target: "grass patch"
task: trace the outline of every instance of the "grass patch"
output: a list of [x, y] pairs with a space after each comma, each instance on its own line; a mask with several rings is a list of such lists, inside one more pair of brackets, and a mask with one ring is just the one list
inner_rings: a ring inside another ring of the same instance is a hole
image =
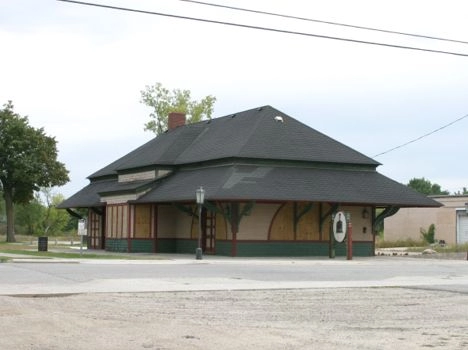
[[463, 244], [459, 245], [440, 245], [436, 243], [434, 244], [429, 244], [423, 240], [405, 239], [407, 240], [387, 241], [380, 241], [376, 242], [376, 249], [389, 248], [407, 248], [406, 251], [411, 252], [421, 252], [429, 248], [439, 253], [459, 253], [468, 252], [468, 243]]
[[464, 243], [466, 244], [456, 245], [452, 245], [443, 247], [439, 246], [431, 247], [433, 249], [437, 251], [437, 252], [446, 253], [461, 253], [468, 252], [468, 243]]
[[427, 243], [425, 241], [421, 240], [405, 239], [406, 240], [402, 240], [390, 241], [380, 240], [376, 242], [376, 248], [387, 248], [406, 247], [415, 247], [419, 248], [423, 247], [425, 248], [427, 247]]
[[41, 252], [28, 249], [4, 249], [1, 246], [0, 250], [0, 254], [3, 253], [13, 254], [24, 255], [32, 256], [42, 258], [52, 258], [75, 259], [115, 259], [132, 260], [163, 259], [155, 255], [141, 256], [133, 256], [113, 254], [107, 254], [91, 253], [84, 251], [82, 255], [78, 252], [52, 252], [54, 251]]
[[[24, 249], [5, 249], [7, 250], [0, 249], [0, 253], [16, 254], [21, 255], [25, 255], [44, 258], [80, 258], [80, 257], [93, 259], [94, 258], [116, 258], [118, 257], [104, 255], [94, 254], [89, 254], [87, 253], [82, 256], [78, 253], [56, 252], [46, 251], [48, 252], [42, 252]], [[123, 258], [122, 256], [117, 258]]]

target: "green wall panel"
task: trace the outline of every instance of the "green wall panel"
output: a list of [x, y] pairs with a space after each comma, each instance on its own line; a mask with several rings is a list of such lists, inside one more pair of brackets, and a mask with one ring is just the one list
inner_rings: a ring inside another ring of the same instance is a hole
[[193, 240], [183, 239], [181, 240], [177, 240], [176, 247], [176, 253], [189, 254], [195, 254], [196, 249], [198, 244], [198, 240]]
[[179, 239], [157, 239], [157, 253], [183, 253], [181, 254], [187, 253], [191, 253], [195, 254], [195, 250], [197, 246], [197, 240]]
[[245, 242], [237, 242], [237, 256], [290, 256], [328, 256], [328, 244], [321, 242], [268, 242], [252, 242], [252, 243], [244, 241]]
[[128, 243], [127, 239], [114, 239], [106, 238], [106, 249], [107, 251], [120, 252], [128, 252]]
[[[269, 241], [261, 242], [237, 241], [237, 256], [242, 257], [257, 257], [278, 256], [282, 257], [319, 256], [329, 256], [329, 247], [328, 242], [275, 242]], [[157, 253], [169, 253], [194, 254], [197, 246], [197, 240], [179, 239], [157, 239]], [[353, 256], [374, 256], [373, 242], [353, 242]], [[140, 240], [136, 239], [131, 241], [131, 252], [154, 252], [154, 244], [153, 240]], [[106, 250], [118, 252], [128, 252], [128, 243], [127, 239], [106, 239]], [[232, 241], [216, 241], [216, 255], [227, 256], [231, 256], [232, 252]], [[335, 256], [346, 256], [347, 252], [345, 243], [335, 244]]]
[[158, 239], [157, 241], [156, 252], [159, 253], [174, 253], [176, 252], [177, 240], [175, 239]]
[[215, 249], [216, 255], [227, 256], [231, 256], [232, 252], [232, 245], [231, 241], [216, 241], [216, 244]]
[[147, 240], [139, 239], [135, 239], [131, 240], [131, 252], [141, 252], [150, 253], [154, 252], [154, 242], [155, 241], [146, 239]]

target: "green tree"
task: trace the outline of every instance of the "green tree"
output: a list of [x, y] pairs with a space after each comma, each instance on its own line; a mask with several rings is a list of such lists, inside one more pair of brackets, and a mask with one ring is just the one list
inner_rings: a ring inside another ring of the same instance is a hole
[[20, 203], [27, 203], [33, 199], [34, 191], [38, 191], [40, 187], [50, 187], [63, 185], [69, 181], [68, 172], [63, 163], [57, 161], [57, 151], [55, 138], [45, 135], [43, 128], [36, 129], [30, 126], [27, 117], [23, 117], [13, 111], [13, 105], [10, 100], [0, 111], [0, 183], [5, 203], [7, 222], [7, 242], [15, 242], [14, 221], [14, 205]]
[[15, 210], [15, 226], [19, 232], [30, 235], [37, 234], [41, 230], [45, 209], [43, 205], [40, 200], [39, 194], [37, 192], [34, 197], [31, 201], [27, 203], [23, 203], [16, 205]]
[[40, 192], [36, 192], [33, 200], [26, 204], [20, 204], [16, 206], [15, 215], [15, 219], [16, 227], [26, 234], [33, 235], [56, 235], [62, 233], [65, 229], [69, 220], [69, 215], [63, 210], [56, 209], [56, 206], [61, 203], [64, 199], [63, 195], [53, 193], [51, 188], [41, 188]]
[[44, 216], [42, 222], [42, 228], [41, 233], [48, 235], [56, 235], [62, 233], [68, 222], [69, 215], [64, 210], [60, 210], [55, 207], [65, 200], [64, 196], [60, 194], [53, 194], [51, 188], [42, 188], [41, 191], [45, 201], [45, 208]]
[[[5, 206], [5, 205], [4, 201], [0, 201], [0, 223], [2, 223], [6, 221]], [[0, 198], [3, 198], [3, 193], [0, 189]], [[0, 232], [1, 234], [1, 230]]]
[[467, 195], [468, 193], [468, 189], [465, 187], [463, 187], [462, 190], [457, 190], [459, 191], [454, 192], [454, 195]]
[[200, 121], [204, 118], [210, 119], [213, 112], [213, 106], [216, 101], [215, 97], [209, 95], [198, 101], [191, 99], [191, 92], [188, 90], [175, 89], [171, 91], [163, 87], [161, 83], [156, 83], [155, 85], [147, 86], [141, 92], [141, 102], [153, 109], [150, 115], [151, 120], [145, 124], [145, 131], [151, 131], [158, 135], [167, 130], [168, 124], [168, 115], [172, 112], [178, 112], [187, 114], [187, 123], [195, 123]]
[[[66, 224], [63, 230], [66, 232], [72, 231], [76, 231], [77, 230], [79, 218], [75, 216], [71, 215], [68, 215], [68, 219]], [[88, 214], [88, 209], [86, 208], [75, 208], [75, 210], [73, 210], [84, 218], [86, 218]]]
[[428, 195], [448, 195], [449, 191], [441, 190], [441, 186], [435, 183], [434, 184], [430, 181], [424, 178], [424, 177], [422, 178], [415, 178], [411, 179], [407, 185], [409, 187], [423, 194]]

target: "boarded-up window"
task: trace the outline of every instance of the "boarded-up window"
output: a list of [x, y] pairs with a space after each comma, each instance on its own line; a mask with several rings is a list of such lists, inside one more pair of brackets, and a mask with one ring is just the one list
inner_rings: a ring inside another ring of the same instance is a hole
[[273, 220], [271, 227], [269, 236], [270, 240], [294, 240], [293, 217], [293, 207], [292, 203], [286, 203], [285, 205], [281, 206], [279, 210], [276, 214]]
[[329, 236], [329, 219], [325, 218], [321, 224], [321, 216], [331, 207], [327, 204], [294, 202], [289, 202], [281, 206], [272, 221], [269, 234], [269, 240], [283, 240], [314, 241], [327, 240]]
[[135, 225], [134, 238], [151, 238], [151, 205], [136, 205], [135, 208]]
[[122, 205], [108, 205], [106, 209], [107, 211], [107, 219], [106, 236], [110, 238], [128, 238], [128, 205], [124, 204]]

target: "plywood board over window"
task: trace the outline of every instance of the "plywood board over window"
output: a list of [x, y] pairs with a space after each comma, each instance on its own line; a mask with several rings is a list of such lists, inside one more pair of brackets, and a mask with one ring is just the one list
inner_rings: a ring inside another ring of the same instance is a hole
[[295, 239], [293, 227], [293, 203], [286, 203], [281, 206], [275, 215], [270, 229], [269, 240], [293, 240]]
[[[272, 221], [269, 234], [269, 240], [282, 240], [287, 241], [302, 240], [317, 241], [325, 239], [320, 234], [320, 203], [291, 202], [283, 204], [276, 213]], [[326, 231], [328, 228], [328, 224], [325, 229]]]
[[145, 205], [135, 205], [135, 223], [134, 238], [151, 238], [151, 207], [150, 203]]
[[107, 216], [106, 236], [109, 238], [128, 238], [128, 215], [129, 211], [128, 209], [128, 205], [108, 205], [106, 209], [107, 213], [106, 218]]

